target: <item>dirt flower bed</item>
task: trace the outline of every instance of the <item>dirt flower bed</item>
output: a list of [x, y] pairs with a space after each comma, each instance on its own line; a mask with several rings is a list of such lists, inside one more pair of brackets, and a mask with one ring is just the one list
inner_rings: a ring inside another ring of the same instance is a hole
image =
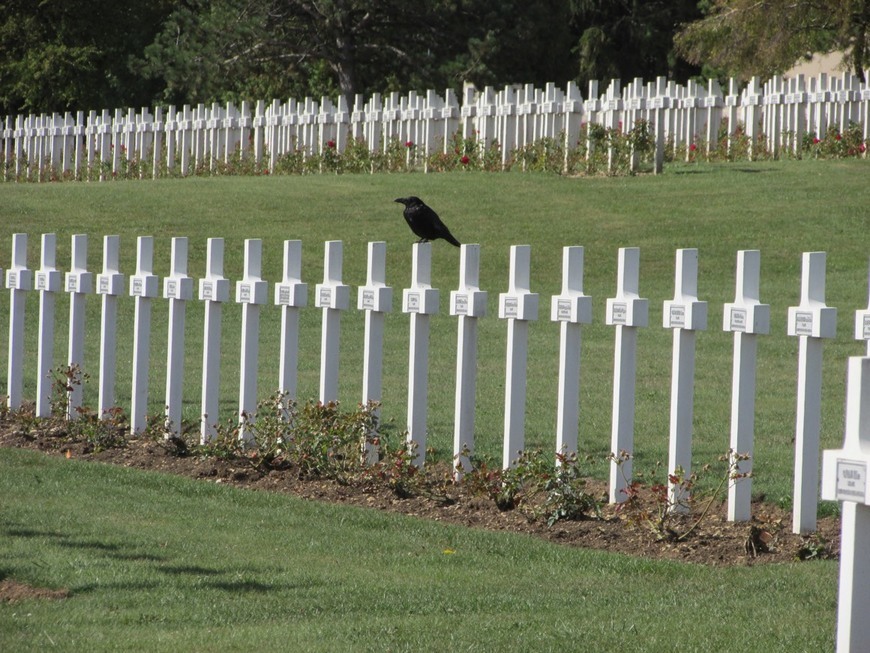
[[[827, 517], [819, 519], [816, 533], [804, 536], [793, 534], [790, 513], [773, 504], [758, 502], [752, 506], [753, 521], [735, 524], [726, 520], [726, 504], [718, 498], [699, 521], [700, 507], [694, 507], [689, 514], [669, 516], [664, 527], [653, 528], [647, 516], [659, 508], [648, 504], [654, 493], [638, 494], [638, 501], [629, 509], [608, 504], [605, 482], [582, 480], [585, 509], [560, 518], [553, 510], [546, 511], [544, 496], [519, 493], [506, 503], [503, 498], [504, 481], [499, 477], [497, 494], [485, 473], [461, 483], [452, 483], [448, 466], [429, 465], [419, 474], [404, 460], [377, 466], [375, 474], [352, 481], [323, 477], [309, 469], [271, 457], [265, 466], [265, 457], [213, 454], [179, 441], [153, 437], [128, 438], [119, 434], [94, 447], [93, 439], [70, 433], [64, 422], [37, 421], [23, 427], [20, 419], [0, 419], [0, 446], [32, 449], [53, 455], [179, 475], [250, 490], [288, 493], [305, 499], [377, 509], [474, 528], [522, 533], [564, 545], [611, 551], [633, 556], [719, 566], [779, 563], [835, 557], [839, 554], [839, 518]], [[0, 600], [9, 600], [7, 595], [24, 590], [3, 587]]]

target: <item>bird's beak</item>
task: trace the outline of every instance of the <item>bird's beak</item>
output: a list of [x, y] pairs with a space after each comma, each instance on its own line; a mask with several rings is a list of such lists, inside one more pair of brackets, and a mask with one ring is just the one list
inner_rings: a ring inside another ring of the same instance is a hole
[[398, 198], [394, 200], [394, 202], [401, 203], [405, 204], [405, 198]]

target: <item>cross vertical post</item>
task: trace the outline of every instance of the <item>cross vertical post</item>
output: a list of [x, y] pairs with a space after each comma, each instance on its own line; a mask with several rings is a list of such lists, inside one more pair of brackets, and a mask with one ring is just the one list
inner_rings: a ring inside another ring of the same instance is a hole
[[274, 303], [281, 307], [281, 337], [279, 369], [279, 391], [290, 400], [295, 400], [297, 393], [299, 314], [300, 308], [307, 305], [308, 287], [301, 279], [302, 244], [300, 240], [284, 240], [282, 281], [274, 285]]
[[[71, 258], [71, 270], [65, 274], [65, 287], [70, 297], [68, 356], [68, 365], [71, 371], [84, 372], [85, 296], [93, 291], [93, 274], [87, 271], [87, 234], [72, 235]], [[72, 384], [69, 396], [67, 418], [71, 420], [77, 419], [83, 398], [82, 378]]]
[[10, 290], [10, 320], [8, 360], [8, 407], [13, 410], [20, 408], [22, 399], [25, 322], [25, 308], [26, 292], [32, 288], [32, 271], [27, 268], [27, 234], [19, 233], [13, 235], [12, 264], [6, 272], [6, 288]]
[[248, 420], [255, 415], [257, 399], [257, 382], [259, 347], [259, 329], [260, 307], [267, 302], [267, 282], [261, 279], [262, 239], [246, 239], [244, 253], [244, 271], [242, 280], [236, 282], [236, 302], [242, 305], [240, 384], [239, 397], [239, 440], [246, 443], [250, 442], [253, 437], [250, 431]]
[[51, 415], [51, 404], [52, 386], [50, 376], [54, 361], [55, 306], [57, 293], [61, 290], [61, 273], [56, 267], [56, 234], [42, 234], [41, 249], [41, 265], [35, 276], [35, 286], [39, 293], [39, 335], [37, 369], [37, 384], [36, 417], [47, 417]]
[[822, 345], [823, 338], [833, 338], [836, 333], [836, 308], [825, 306], [825, 276], [826, 252], [804, 252], [802, 261], [801, 305], [788, 308], [788, 335], [799, 337], [798, 392], [795, 443], [795, 462], [793, 510], [793, 532], [798, 533], [808, 533], [816, 529], [817, 515], [819, 475], [818, 471], [821, 415]]
[[458, 318], [456, 355], [457, 353], [455, 395], [453, 460], [454, 464], [454, 477], [458, 479], [461, 473], [469, 471], [471, 466], [468, 457], [474, 450], [474, 435], [477, 359], [477, 320], [486, 314], [487, 292], [479, 289], [480, 244], [470, 244], [460, 246], [460, 265], [458, 289], [450, 292], [450, 314]]
[[222, 318], [222, 305], [229, 300], [229, 280], [223, 276], [224, 246], [224, 238], [209, 238], [207, 242], [206, 263], [206, 276], [198, 281], [198, 298], [204, 302], [204, 321], [201, 403], [200, 444], [206, 444], [217, 435], [220, 377]]
[[326, 241], [325, 246], [324, 277], [322, 283], [316, 285], [315, 292], [316, 297], [315, 306], [322, 309], [321, 367], [319, 399], [324, 404], [338, 400], [338, 384], [341, 312], [349, 307], [349, 286], [342, 283], [342, 266], [343, 246], [342, 241]]
[[823, 451], [821, 497], [825, 500], [842, 501], [839, 585], [836, 649], [839, 653], [855, 653], [865, 650], [870, 639], [870, 621], [866, 618], [870, 607], [870, 557], [866, 552], [870, 542], [870, 483], [867, 478], [870, 467], [870, 357], [851, 357], [848, 362], [844, 443], [841, 449]]
[[97, 293], [102, 295], [100, 361], [98, 407], [98, 415], [104, 419], [110, 417], [109, 410], [115, 406], [115, 387], [118, 297], [123, 291], [124, 275], [120, 273], [119, 258], [120, 240], [119, 236], [104, 236], [103, 249], [103, 263], [102, 272], [97, 275]]
[[639, 247], [619, 248], [616, 298], [607, 298], [605, 323], [616, 327], [613, 393], [611, 446], [611, 459], [609, 502], [619, 503], [625, 500], [624, 490], [631, 480], [634, 426], [637, 335], [638, 328], [648, 326], [648, 300], [638, 296], [640, 252]]
[[[382, 397], [383, 347], [385, 314], [392, 310], [392, 288], [386, 285], [386, 242], [368, 242], [367, 282], [365, 286], [358, 288], [357, 308], [365, 312], [364, 352], [363, 370], [362, 405], [366, 406], [371, 402], [380, 402]], [[363, 454], [370, 463], [376, 462], [377, 451], [367, 437], [365, 444]]]
[[563, 248], [562, 273], [562, 294], [551, 297], [551, 320], [560, 324], [560, 348], [558, 382], [556, 437], [556, 454], [562, 456], [576, 454], [578, 446], [579, 400], [581, 355], [581, 325], [592, 323], [592, 298], [583, 293], [583, 278], [584, 248], [577, 246]]
[[695, 354], [695, 331], [706, 329], [707, 315], [707, 303], [697, 299], [698, 249], [679, 249], [676, 253], [675, 294], [673, 300], [665, 300], [663, 308], [663, 327], [673, 329], [673, 348], [671, 393], [668, 480], [669, 501], [672, 510], [681, 511], [687, 509], [684, 488], [670, 479], [671, 475], [676, 474], [686, 478], [691, 474], [691, 463]]
[[509, 285], [508, 292], [499, 294], [499, 318], [507, 320], [507, 343], [504, 424], [503, 466], [505, 470], [514, 465], [524, 448], [524, 433], [527, 380], [528, 324], [538, 318], [538, 294], [530, 292], [530, 245], [515, 245], [510, 248]]
[[163, 297], [169, 300], [168, 319], [165, 407], [165, 434], [167, 438], [171, 435], [178, 436], [181, 432], [184, 355], [184, 330], [186, 318], [186, 302], [192, 298], [193, 290], [193, 281], [187, 274], [188, 239], [184, 237], [172, 238], [171, 245], [170, 273], [163, 281]]
[[415, 456], [414, 464], [420, 466], [424, 465], [426, 450], [428, 386], [428, 356], [430, 316], [438, 313], [439, 303], [439, 291], [431, 287], [431, 242], [418, 242], [412, 246], [412, 273], [411, 286], [403, 290], [402, 311], [410, 315], [410, 333], [407, 418], [408, 433], [407, 442], [411, 454]]
[[137, 237], [137, 254], [136, 273], [130, 277], [129, 294], [134, 297], [134, 331], [131, 403], [131, 433], [135, 435], [145, 430], [149, 385], [150, 343], [151, 323], [151, 300], [158, 295], [158, 279], [153, 273], [153, 237]]
[[[757, 336], [769, 333], [770, 306], [759, 302], [760, 266], [760, 252], [756, 250], [741, 250], [737, 255], [736, 289], [734, 302], [724, 304], [723, 330], [734, 333], [732, 379], [732, 392], [730, 446], [731, 464], [736, 464], [732, 470], [734, 477], [729, 481], [728, 494], [728, 521], [747, 521], [751, 519], [751, 477], [754, 448], [755, 399], [756, 381]], [[735, 462], [733, 457], [738, 455], [749, 457]]]

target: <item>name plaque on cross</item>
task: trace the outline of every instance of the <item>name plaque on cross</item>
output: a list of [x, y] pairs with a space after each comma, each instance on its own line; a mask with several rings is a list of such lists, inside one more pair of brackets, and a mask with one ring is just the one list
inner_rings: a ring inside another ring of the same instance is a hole
[[867, 466], [866, 462], [838, 459], [836, 469], [836, 491], [835, 489], [836, 500], [843, 501], [864, 501], [866, 496], [867, 484], [866, 474]]

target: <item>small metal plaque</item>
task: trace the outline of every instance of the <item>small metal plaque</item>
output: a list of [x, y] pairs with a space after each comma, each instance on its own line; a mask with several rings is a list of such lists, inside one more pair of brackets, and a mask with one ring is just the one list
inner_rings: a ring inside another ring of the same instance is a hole
[[747, 311], [743, 309], [732, 308], [730, 315], [730, 327], [732, 331], [738, 331], [742, 332], [746, 331], [747, 323]]
[[813, 336], [813, 312], [807, 312], [799, 311], [794, 314], [795, 323], [794, 327], [795, 335]]
[[626, 324], [627, 320], [627, 303], [613, 303], [611, 309], [611, 322], [614, 324]]
[[837, 500], [859, 502], [863, 503], [866, 496], [866, 486], [867, 482], [866, 467], [866, 463], [847, 460], [837, 460], [836, 489], [836, 496]]

